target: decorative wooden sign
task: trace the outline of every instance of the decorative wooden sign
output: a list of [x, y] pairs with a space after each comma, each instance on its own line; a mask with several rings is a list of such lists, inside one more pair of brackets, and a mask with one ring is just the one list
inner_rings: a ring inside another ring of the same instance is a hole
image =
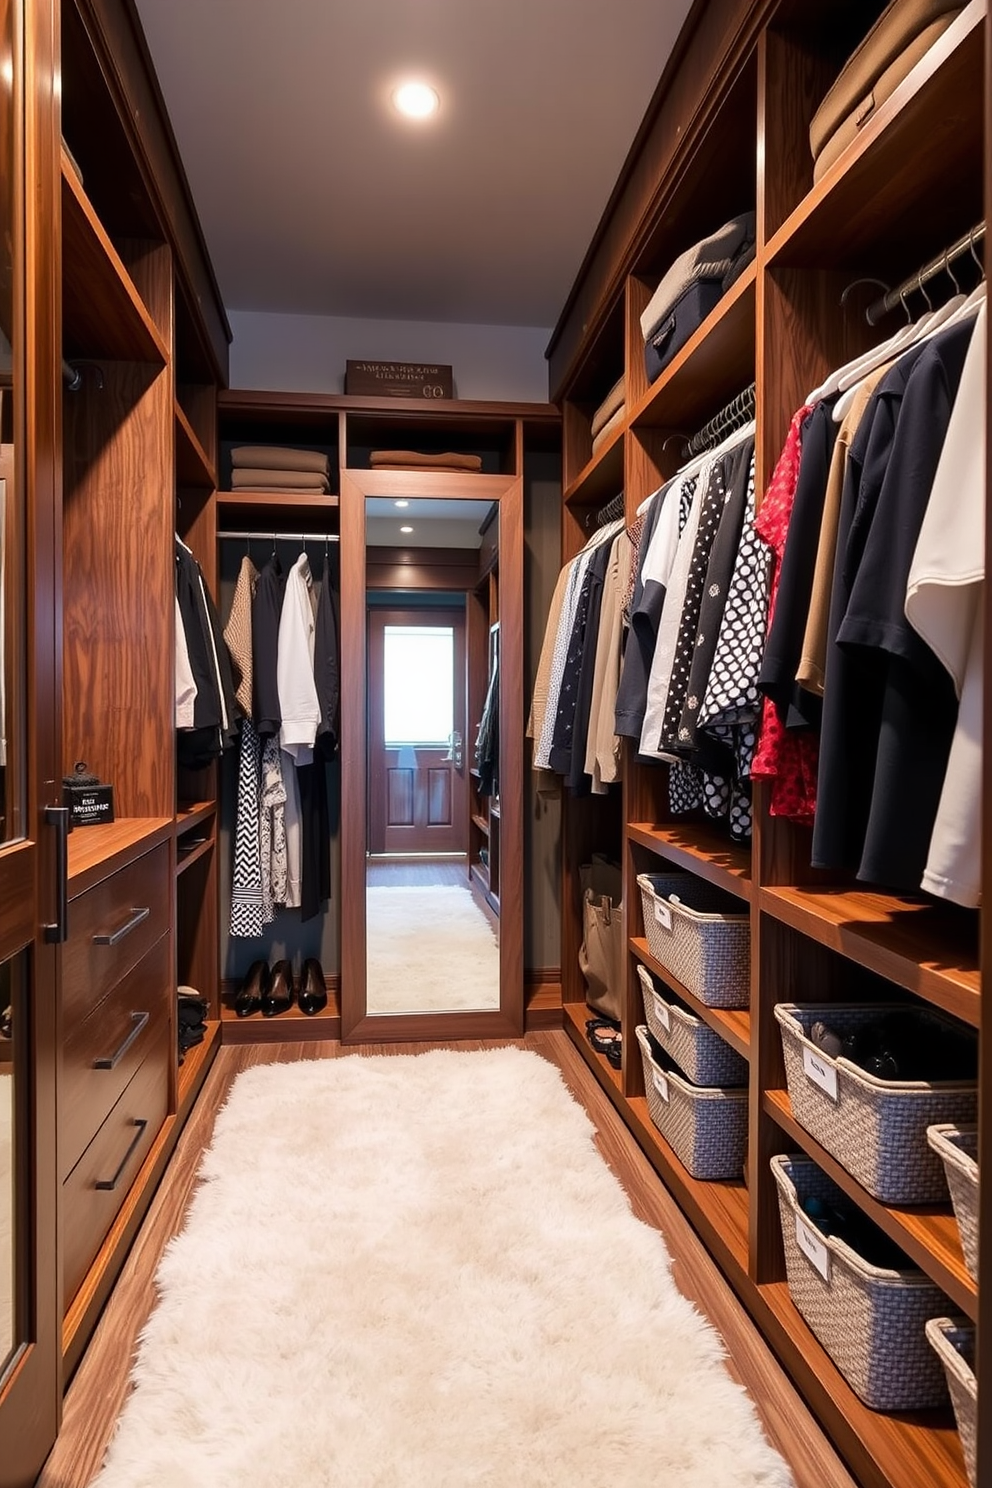
[[435, 400], [453, 398], [452, 365], [350, 360], [346, 362], [345, 393], [358, 395]]

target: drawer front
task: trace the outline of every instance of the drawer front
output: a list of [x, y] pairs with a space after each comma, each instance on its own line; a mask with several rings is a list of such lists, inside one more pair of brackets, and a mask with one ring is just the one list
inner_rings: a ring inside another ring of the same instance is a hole
[[170, 1008], [172, 981], [172, 936], [165, 934], [90, 1013], [64, 1044], [59, 1101], [59, 1141], [60, 1169], [63, 1179], [69, 1174], [113, 1108], [160, 1033], [171, 1028]]
[[75, 898], [69, 903], [69, 936], [63, 952], [62, 997], [64, 1039], [69, 1039], [94, 1005], [169, 929], [169, 850], [166, 842]]
[[168, 1104], [170, 1040], [167, 1033], [162, 1031], [107, 1119], [63, 1185], [63, 1264], [64, 1298], [66, 1309], [81, 1285], [131, 1187], [166, 1117]]

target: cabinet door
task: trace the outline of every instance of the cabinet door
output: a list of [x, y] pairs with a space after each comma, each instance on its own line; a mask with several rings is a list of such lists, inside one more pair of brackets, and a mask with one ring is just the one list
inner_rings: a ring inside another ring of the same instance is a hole
[[[26, 72], [25, 24], [36, 25], [35, 0], [0, 0], [0, 1488], [25, 1488], [34, 1481], [57, 1431], [60, 1387], [55, 1090], [57, 1059], [55, 1019], [59, 889], [55, 871], [65, 865], [55, 840], [61, 824], [44, 809], [58, 801], [60, 776], [54, 703], [58, 670], [55, 626], [53, 449], [56, 364], [52, 344], [43, 352], [41, 336], [52, 339], [51, 246], [38, 245], [39, 232], [25, 224], [25, 152], [41, 155], [36, 132], [24, 130], [26, 81], [37, 82], [33, 67]], [[30, 367], [38, 389], [50, 387], [40, 398], [28, 388], [25, 369]], [[35, 248], [30, 274], [24, 249], [27, 232]], [[36, 312], [45, 295], [49, 308], [43, 331]], [[37, 339], [27, 347], [26, 327]]]

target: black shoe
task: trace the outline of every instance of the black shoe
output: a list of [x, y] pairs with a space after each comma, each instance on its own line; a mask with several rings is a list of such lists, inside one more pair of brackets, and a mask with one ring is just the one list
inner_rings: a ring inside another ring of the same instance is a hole
[[262, 994], [261, 1003], [262, 1015], [266, 1017], [276, 1016], [286, 1011], [291, 1007], [294, 996], [292, 969], [288, 960], [281, 959], [272, 967], [270, 983], [267, 992]]
[[235, 1008], [238, 1017], [245, 1017], [258, 1012], [263, 1000], [268, 994], [270, 979], [269, 967], [265, 961], [259, 960], [251, 965], [236, 997]]
[[307, 1015], [315, 1015], [326, 1007], [328, 999], [325, 977], [319, 961], [314, 958], [307, 958], [303, 966], [298, 1001], [300, 1009]]

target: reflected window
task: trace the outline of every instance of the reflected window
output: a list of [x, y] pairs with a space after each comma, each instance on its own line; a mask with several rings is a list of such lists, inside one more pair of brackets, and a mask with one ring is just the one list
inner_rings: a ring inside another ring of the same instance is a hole
[[386, 747], [447, 745], [454, 727], [454, 631], [452, 627], [389, 626], [384, 627], [384, 726]]

